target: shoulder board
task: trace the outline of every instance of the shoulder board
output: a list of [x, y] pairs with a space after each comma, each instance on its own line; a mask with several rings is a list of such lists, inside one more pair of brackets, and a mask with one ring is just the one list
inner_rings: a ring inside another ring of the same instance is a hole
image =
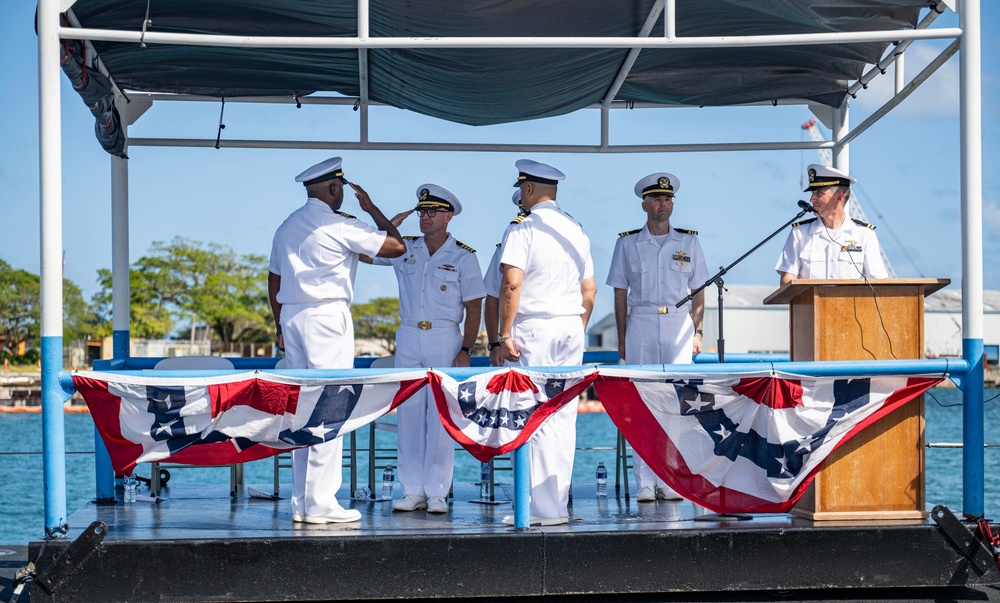
[[818, 219], [816, 218], [812, 218], [810, 219], [798, 222], [792, 224], [792, 227], [797, 227], [802, 225], [806, 225], [816, 221]]
[[347, 213], [337, 210], [336, 209], [335, 213], [346, 218], [356, 218], [356, 217]]
[[527, 214], [523, 215], [518, 216], [509, 223], [511, 224], [518, 224], [522, 221], [527, 217]]
[[691, 230], [678, 228], [674, 228], [675, 231], [678, 232], [686, 234], [694, 235], [698, 235], [698, 231]]
[[619, 233], [618, 237], [623, 237], [633, 235], [638, 233], [643, 229], [639, 228], [641, 229], [630, 230], [632, 231], [627, 231]]
[[476, 253], [476, 250], [456, 239], [456, 244], [463, 249], [471, 253]]
[[873, 225], [858, 219], [852, 218], [853, 222], [858, 225], [872, 230], [874, 230], [877, 228]]
[[421, 237], [409, 235], [406, 235], [401, 237], [405, 240], [412, 241], [418, 240]]

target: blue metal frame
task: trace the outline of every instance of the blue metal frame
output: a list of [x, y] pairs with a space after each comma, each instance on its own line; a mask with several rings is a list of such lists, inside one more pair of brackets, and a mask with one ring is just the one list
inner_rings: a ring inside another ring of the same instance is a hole
[[[961, 374], [970, 386], [975, 379], [976, 367], [971, 370], [966, 359], [948, 358], [914, 360], [862, 361], [761, 362], [763, 355], [739, 355], [758, 359], [758, 361], [716, 364], [680, 365], [661, 364], [643, 365], [617, 365], [613, 368], [675, 374], [727, 374], [772, 371], [807, 376], [832, 376], [855, 377], [935, 375], [945, 376]], [[964, 509], [983, 509], [983, 468], [982, 341], [978, 339], [978, 347], [967, 339], [965, 358], [975, 357], [978, 349], [978, 415], [966, 399], [965, 494]], [[236, 370], [258, 370], [303, 378], [348, 378], [415, 370], [390, 368], [380, 369], [274, 369], [277, 358], [262, 359], [236, 359]], [[113, 372], [168, 379], [215, 376], [232, 374], [233, 370], [150, 370], [139, 367], [154, 366], [158, 358], [135, 358], [96, 362], [95, 367], [128, 365], [128, 369]], [[514, 477], [515, 482], [514, 513], [515, 529], [529, 528], [530, 523], [529, 502], [530, 498], [529, 469], [527, 449], [523, 446], [513, 453]], [[483, 366], [484, 357], [475, 357], [477, 367], [443, 367], [434, 369], [460, 380], [493, 370], [497, 367]], [[532, 372], [569, 373], [591, 368], [593, 364], [568, 367], [531, 367]], [[72, 374], [64, 371], [60, 377], [62, 387], [73, 390]], [[369, 366], [373, 359], [357, 358], [354, 366]], [[593, 361], [605, 352], [585, 354], [585, 361]], [[970, 433], [979, 425], [977, 446], [970, 438]], [[969, 463], [970, 456], [978, 455], [978, 474], [974, 460]], [[103, 476], [97, 475], [99, 485]]]
[[62, 336], [47, 336], [41, 338], [42, 417], [43, 423], [43, 468], [45, 480], [44, 497], [44, 527], [47, 535], [56, 536], [65, 534], [67, 525], [64, 405], [69, 398], [73, 389], [71, 381], [68, 390], [64, 389], [62, 377], [63, 341]]
[[984, 405], [983, 400], [984, 386], [983, 339], [963, 339], [963, 357], [967, 360], [968, 368], [964, 373], [962, 384], [963, 398], [963, 513], [976, 517], [983, 515], [985, 486], [984, 477], [985, 468]]

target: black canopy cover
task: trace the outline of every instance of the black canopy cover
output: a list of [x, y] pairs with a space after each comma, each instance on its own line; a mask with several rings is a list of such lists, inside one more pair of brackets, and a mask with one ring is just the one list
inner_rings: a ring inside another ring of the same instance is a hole
[[[625, 59], [628, 49], [427, 49], [371, 49], [369, 59], [369, 100], [464, 124], [487, 125], [565, 114], [603, 100]], [[861, 76], [866, 65], [877, 62], [885, 51], [886, 43], [745, 48], [643, 50], [615, 99], [669, 105], [720, 106], [796, 98], [836, 107], [843, 103], [849, 82]], [[130, 90], [197, 94], [222, 97], [266, 95], [305, 95], [316, 92], [333, 92], [348, 96], [360, 95], [358, 54], [356, 50], [232, 48], [128, 43], [94, 42], [97, 51], [118, 86]], [[531, 36], [637, 36], [653, 6], [654, 0], [370, 0], [370, 37]], [[912, 29], [928, 0], [676, 0], [677, 36], [735, 36]], [[357, 36], [357, 4], [348, 0], [150, 0], [150, 31], [266, 36]], [[134, 0], [77, 0], [72, 9], [83, 27], [140, 31], [148, 3]], [[663, 36], [661, 18], [650, 35]]]

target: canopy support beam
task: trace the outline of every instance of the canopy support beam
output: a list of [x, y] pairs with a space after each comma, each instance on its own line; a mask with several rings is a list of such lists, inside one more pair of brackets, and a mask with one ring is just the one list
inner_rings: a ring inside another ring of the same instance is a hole
[[63, 289], [61, 120], [60, 91], [60, 0], [39, 0], [37, 14], [39, 87], [39, 162], [40, 211], [41, 365], [42, 391], [44, 513], [45, 535], [55, 538], [64, 537], [67, 530], [64, 405], [66, 398], [59, 381], [63, 358]]

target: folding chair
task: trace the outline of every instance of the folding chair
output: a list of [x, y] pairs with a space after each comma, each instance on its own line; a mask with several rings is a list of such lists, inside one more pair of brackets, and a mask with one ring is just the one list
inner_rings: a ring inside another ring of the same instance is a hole
[[[153, 369], [162, 370], [234, 370], [233, 362], [225, 358], [214, 356], [179, 356], [166, 358], [157, 362]], [[176, 469], [197, 467], [193, 465], [153, 462], [150, 483], [150, 490], [151, 496], [157, 496], [161, 487], [161, 481], [160, 468], [166, 468]], [[230, 469], [230, 496], [235, 497], [238, 489], [243, 483], [243, 465], [238, 463], [229, 465]]]

